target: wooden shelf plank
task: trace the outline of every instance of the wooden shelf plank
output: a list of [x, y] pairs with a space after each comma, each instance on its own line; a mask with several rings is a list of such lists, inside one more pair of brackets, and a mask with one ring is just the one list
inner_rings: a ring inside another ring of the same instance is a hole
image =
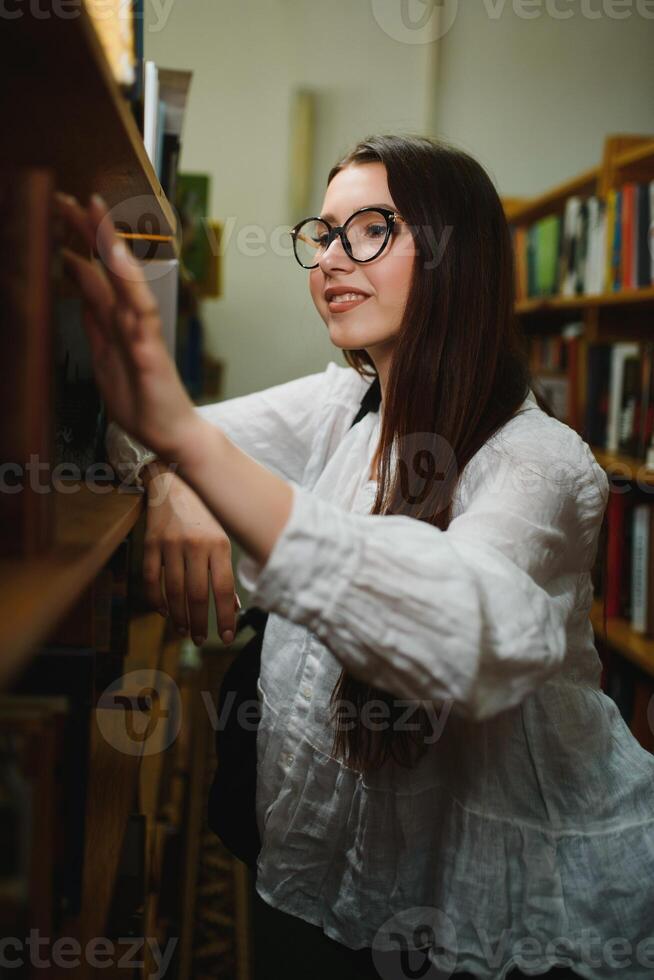
[[615, 292], [590, 295], [582, 295], [571, 297], [556, 296], [548, 297], [536, 297], [523, 300], [517, 302], [515, 308], [517, 315], [526, 315], [556, 313], [569, 310], [573, 311], [596, 307], [623, 307], [638, 306], [642, 308], [654, 307], [654, 286], [637, 289], [626, 289]]
[[608, 473], [613, 473], [618, 476], [632, 480], [637, 480], [639, 484], [646, 486], [654, 486], [654, 470], [648, 469], [644, 460], [608, 452], [598, 447], [591, 447], [598, 462]]
[[654, 171], [654, 140], [652, 140], [632, 148], [620, 154], [617, 158], [614, 163], [615, 170], [621, 174], [633, 168], [640, 168], [648, 166]]
[[52, 549], [40, 556], [28, 559], [0, 559], [0, 684], [4, 685], [36, 647], [47, 639], [48, 635], [73, 605], [135, 524], [142, 510], [144, 497], [142, 493], [125, 493], [110, 485], [73, 485], [75, 493], [58, 493], [56, 501], [56, 532]]
[[51, 7], [53, 0], [45, 0], [38, 9], [26, 6], [20, 17], [8, 21], [0, 35], [0, 72], [5, 89], [11, 87], [12, 95], [5, 106], [4, 125], [7, 136], [2, 148], [5, 165], [37, 165], [54, 168], [58, 188], [85, 201], [91, 193], [98, 192], [108, 201], [114, 219], [125, 223], [124, 231], [166, 236], [169, 240], [157, 244], [156, 257], [171, 257], [177, 254], [176, 219], [148, 157], [134, 117], [114, 78], [94, 27], [83, 2], [71, 17], [62, 17]]
[[544, 193], [521, 204], [515, 205], [508, 201], [506, 209], [507, 218], [510, 223], [518, 225], [524, 225], [529, 224], [543, 217], [558, 211], [563, 211], [567, 198], [573, 195], [590, 195], [596, 192], [598, 180], [600, 175], [600, 168], [596, 166], [557, 186]]
[[[607, 617], [607, 642], [627, 659], [649, 674], [654, 676], [654, 641], [632, 630], [628, 621], [620, 617]], [[600, 638], [604, 638], [602, 603], [597, 598], [593, 603], [591, 610], [591, 622], [594, 630]]]

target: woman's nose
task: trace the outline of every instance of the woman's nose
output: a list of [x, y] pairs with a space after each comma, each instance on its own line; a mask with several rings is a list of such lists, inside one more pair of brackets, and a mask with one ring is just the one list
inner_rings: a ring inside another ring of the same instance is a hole
[[344, 269], [351, 270], [354, 264], [352, 260], [346, 252], [340, 237], [337, 235], [324, 252], [318, 261], [321, 268], [326, 272], [330, 272], [339, 269]]

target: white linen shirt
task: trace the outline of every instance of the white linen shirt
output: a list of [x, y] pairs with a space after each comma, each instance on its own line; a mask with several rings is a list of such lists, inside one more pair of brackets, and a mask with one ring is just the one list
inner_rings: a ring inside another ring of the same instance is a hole
[[[263, 567], [245, 556], [237, 569], [255, 604], [270, 612], [263, 642], [259, 692], [262, 712], [258, 735], [257, 818], [262, 840], [255, 887], [266, 902], [321, 927], [328, 936], [352, 948], [398, 949], [398, 931], [408, 939], [428, 921], [434, 938], [430, 958], [445, 976], [465, 971], [485, 980], [503, 979], [514, 966], [531, 973], [565, 963], [586, 978], [654, 978], [654, 758], [637, 744], [613, 701], [599, 689], [601, 669], [589, 616], [592, 599], [591, 571], [609, 490], [607, 477], [578, 433], [540, 410], [531, 391], [517, 414], [479, 450], [466, 467], [456, 488], [450, 526], [444, 531], [410, 517], [370, 515], [377, 484], [368, 479], [381, 428], [378, 411], [349, 428], [370, 380], [331, 361], [324, 371], [242, 397], [196, 408], [242, 449], [292, 484], [291, 515]], [[413, 770], [390, 761], [377, 771], [360, 773], [332, 756], [329, 699], [342, 667], [401, 699], [422, 700], [434, 727], [428, 750]], [[108, 457], [122, 478], [139, 483], [138, 470], [153, 456], [112, 423], [107, 432]]]

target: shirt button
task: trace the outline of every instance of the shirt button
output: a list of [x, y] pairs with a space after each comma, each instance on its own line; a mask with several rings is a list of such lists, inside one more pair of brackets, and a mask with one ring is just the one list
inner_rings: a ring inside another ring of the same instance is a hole
[[292, 764], [294, 760], [294, 756], [291, 754], [287, 754], [286, 757], [287, 764], [290, 765]]
[[301, 690], [301, 694], [304, 699], [308, 701], [311, 697], [312, 691], [310, 687], [308, 686], [304, 686]]

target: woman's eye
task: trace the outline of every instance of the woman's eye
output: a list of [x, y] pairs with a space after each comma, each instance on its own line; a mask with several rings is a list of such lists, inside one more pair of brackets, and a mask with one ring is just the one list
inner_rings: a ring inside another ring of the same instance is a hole
[[328, 234], [323, 234], [325, 235], [321, 235], [314, 239], [316, 243], [319, 247], [326, 248], [328, 241]]
[[367, 231], [368, 237], [375, 238], [379, 238], [384, 237], [386, 230], [385, 225], [378, 224], [374, 224], [367, 227]]

